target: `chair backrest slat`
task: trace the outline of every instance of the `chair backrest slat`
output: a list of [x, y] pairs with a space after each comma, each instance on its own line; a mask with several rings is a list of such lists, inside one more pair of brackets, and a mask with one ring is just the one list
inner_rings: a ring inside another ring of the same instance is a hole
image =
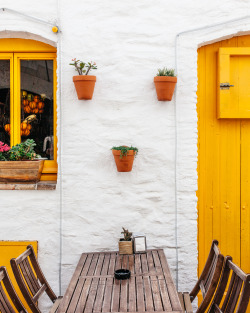
[[[0, 267], [0, 309], [1, 313], [15, 313], [14, 307], [16, 308], [18, 312], [22, 312], [27, 313], [27, 312], [17, 295], [11, 282], [6, 269], [5, 267]], [[7, 296], [8, 293], [8, 298]]]
[[40, 267], [35, 254], [33, 247], [29, 244], [26, 251], [17, 258], [11, 260], [11, 264], [15, 277], [20, 289], [22, 292], [25, 299], [33, 313], [41, 313], [37, 305], [37, 300], [45, 291], [53, 303], [57, 298], [47, 281]]
[[[225, 259], [225, 262], [220, 281], [216, 291], [216, 293], [209, 310], [209, 313], [215, 312], [220, 308], [221, 313], [245, 313], [249, 301], [250, 291], [250, 274], [246, 274], [236, 265], [232, 262], [232, 258], [228, 255]], [[223, 300], [223, 296], [227, 286], [228, 286], [225, 298]]]
[[40, 288], [41, 287], [36, 276], [34, 275], [34, 271], [31, 267], [30, 263], [27, 258], [26, 260], [25, 258], [24, 263], [25, 264], [28, 275], [29, 276], [34, 288], [35, 292], [37, 292]]
[[202, 272], [196, 284], [190, 294], [191, 301], [193, 301], [197, 295], [200, 290], [202, 291], [203, 299], [201, 303], [196, 312], [197, 313], [203, 313], [208, 307], [211, 301], [214, 294], [219, 281], [223, 265], [224, 257], [220, 252], [218, 245], [218, 240], [213, 240], [209, 254], [206, 263]]
[[206, 278], [204, 278], [204, 286], [206, 291], [208, 290], [212, 280], [214, 272], [216, 268], [217, 260], [217, 256], [218, 255], [214, 254], [211, 266]]
[[237, 285], [235, 289], [234, 298], [232, 302], [231, 307], [229, 311], [229, 313], [233, 313], [237, 304], [240, 294], [243, 283], [243, 281], [239, 279], [238, 278], [238, 282]]
[[25, 252], [15, 259], [17, 264], [19, 264], [30, 255], [32, 251], [30, 250], [26, 250]]
[[225, 299], [223, 303], [222, 310], [223, 312], [227, 312], [227, 305], [228, 305], [231, 294], [231, 291], [233, 287], [236, 277], [235, 273], [233, 272], [231, 275], [230, 283], [228, 287], [228, 290], [226, 294]]
[[34, 296], [34, 295], [36, 292], [31, 281], [26, 269], [26, 268], [23, 262], [22, 262], [20, 263], [19, 264], [20, 270], [26, 282], [29, 289], [33, 296]]
[[[238, 296], [236, 294], [237, 287], [240, 282], [242, 282], [237, 275], [236, 277], [235, 275], [233, 285], [229, 291], [228, 289], [228, 293], [230, 293], [230, 297], [229, 297], [225, 312], [228, 313], [232, 310], [232, 306], [234, 301], [238, 299]], [[234, 311], [234, 307], [233, 309], [232, 313]]]
[[35, 276], [33, 271], [31, 267], [28, 259], [27, 258], [23, 260], [19, 265], [22, 270], [23, 274], [25, 273], [25, 278], [28, 285], [34, 297], [35, 293], [36, 294], [40, 287], [39, 283], [36, 277]]

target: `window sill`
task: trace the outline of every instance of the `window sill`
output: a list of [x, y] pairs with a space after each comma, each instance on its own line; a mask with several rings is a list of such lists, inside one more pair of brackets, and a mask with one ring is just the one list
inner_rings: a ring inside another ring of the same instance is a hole
[[56, 188], [56, 181], [41, 181], [37, 183], [0, 183], [0, 190], [55, 190]]

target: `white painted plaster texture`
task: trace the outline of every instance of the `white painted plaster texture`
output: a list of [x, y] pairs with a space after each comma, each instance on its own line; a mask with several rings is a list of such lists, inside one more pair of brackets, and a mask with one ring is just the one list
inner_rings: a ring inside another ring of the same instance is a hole
[[[197, 278], [197, 201], [196, 197], [197, 183], [197, 115], [196, 110], [197, 70], [197, 46], [238, 33], [243, 34], [250, 30], [250, 19], [218, 26], [179, 36], [177, 46], [178, 86], [173, 102], [157, 102], [153, 79], [159, 67], [176, 67], [175, 37], [180, 32], [237, 18], [250, 14], [250, 2], [245, 0], [214, 1], [152, 0], [137, 1], [133, 0], [120, 1], [114, 0], [57, 1], [47, 0], [36, 2], [28, 0], [16, 1], [0, 0], [0, 7], [5, 7], [57, 23], [61, 31], [60, 35], [52, 33], [51, 27], [8, 12], [0, 12], [0, 37], [12, 37], [31, 38], [51, 43], [58, 48], [58, 134], [61, 158], [58, 187], [56, 191], [1, 191], [1, 240], [22, 240], [27, 239], [39, 241], [39, 260], [55, 292], [59, 292], [60, 229], [59, 216], [62, 209], [62, 293], [64, 293], [81, 253], [85, 251], [100, 251], [117, 249], [117, 242], [123, 225], [133, 231], [146, 232], [148, 248], [164, 248], [175, 280], [178, 267], [178, 290], [190, 290]], [[72, 80], [75, 71], [69, 64], [74, 57], [87, 61], [96, 61], [99, 70], [91, 73], [98, 77], [92, 101], [78, 101]], [[112, 146], [121, 144], [138, 146], [139, 152], [132, 173], [117, 173], [110, 149]], [[176, 207], [177, 212], [178, 260], [176, 256]], [[48, 302], [42, 301], [42, 308], [47, 309]], [[175, 207], [175, 191], [177, 196], [177, 206]], [[175, 186], [175, 168], [177, 181]]]

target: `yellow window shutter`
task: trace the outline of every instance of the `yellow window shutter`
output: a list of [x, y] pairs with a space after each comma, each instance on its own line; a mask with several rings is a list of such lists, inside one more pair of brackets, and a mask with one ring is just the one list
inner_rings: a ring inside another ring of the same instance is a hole
[[217, 91], [217, 118], [250, 118], [250, 48], [220, 48], [218, 54], [218, 68]]

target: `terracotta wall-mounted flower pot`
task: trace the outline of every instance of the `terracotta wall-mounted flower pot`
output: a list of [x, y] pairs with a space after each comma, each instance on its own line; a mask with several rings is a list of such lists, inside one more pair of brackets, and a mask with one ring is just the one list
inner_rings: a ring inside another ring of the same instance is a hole
[[119, 172], [130, 172], [132, 169], [134, 159], [135, 155], [135, 151], [133, 150], [128, 150], [128, 152], [126, 156], [120, 157], [121, 150], [112, 150], [113, 155], [116, 163], [118, 173]]
[[133, 254], [133, 242], [132, 240], [128, 241], [123, 240], [125, 239], [120, 239], [119, 244], [119, 254]]
[[79, 100], [88, 100], [92, 99], [93, 94], [96, 80], [96, 76], [86, 75], [80, 75], [78, 76], [73, 76], [73, 81], [75, 85], [76, 90], [78, 97]]
[[154, 76], [154, 81], [157, 94], [157, 97], [159, 101], [171, 101], [175, 88], [175, 86], [177, 82], [177, 77], [163, 76], [156, 76], [155, 78]]

